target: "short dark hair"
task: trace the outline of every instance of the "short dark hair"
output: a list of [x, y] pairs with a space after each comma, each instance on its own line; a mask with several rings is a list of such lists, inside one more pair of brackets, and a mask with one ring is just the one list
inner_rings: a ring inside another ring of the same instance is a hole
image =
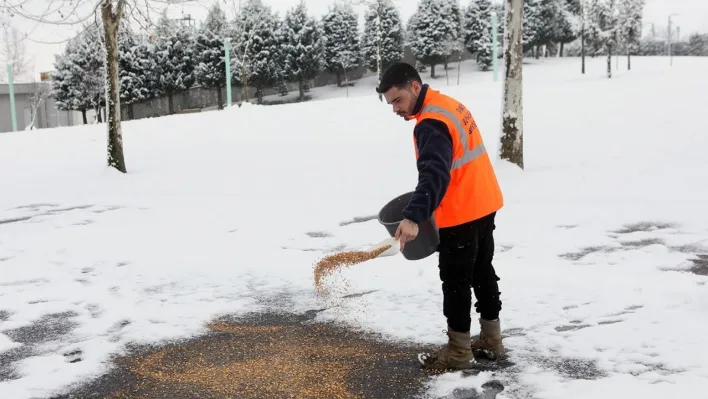
[[388, 67], [381, 77], [381, 81], [379, 85], [376, 89], [377, 93], [383, 94], [393, 87], [402, 88], [410, 84], [415, 81], [422, 84], [421, 78], [414, 66], [404, 62], [397, 62]]

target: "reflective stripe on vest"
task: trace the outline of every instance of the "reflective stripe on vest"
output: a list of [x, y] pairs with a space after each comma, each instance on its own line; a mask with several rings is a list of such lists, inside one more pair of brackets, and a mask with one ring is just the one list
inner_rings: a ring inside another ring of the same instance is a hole
[[431, 105], [426, 105], [420, 114], [431, 113], [436, 113], [444, 116], [451, 120], [453, 124], [454, 124], [459, 135], [460, 141], [465, 152], [463, 156], [457, 159], [452, 162], [451, 170], [457, 169], [473, 161], [486, 152], [486, 149], [482, 141], [471, 150], [468, 147], [468, 135], [461, 122], [455, 114], [442, 107]]

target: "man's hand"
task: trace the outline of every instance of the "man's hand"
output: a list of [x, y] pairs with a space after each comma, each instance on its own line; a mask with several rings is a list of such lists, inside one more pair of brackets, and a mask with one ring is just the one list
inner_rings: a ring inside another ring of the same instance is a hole
[[405, 218], [399, 225], [395, 235], [396, 240], [400, 240], [400, 250], [403, 251], [406, 242], [410, 241], [416, 238], [419, 232], [419, 228], [417, 224]]

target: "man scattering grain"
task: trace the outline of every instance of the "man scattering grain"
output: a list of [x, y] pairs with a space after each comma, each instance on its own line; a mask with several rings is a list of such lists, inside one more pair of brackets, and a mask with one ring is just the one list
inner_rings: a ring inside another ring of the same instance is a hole
[[[418, 225], [434, 216], [440, 230], [439, 265], [443, 296], [443, 312], [448, 324], [448, 344], [436, 353], [418, 355], [423, 367], [433, 369], [461, 369], [473, 367], [475, 353], [493, 360], [504, 356], [499, 317], [501, 306], [498, 278], [493, 267], [495, 214], [503, 205], [503, 197], [477, 125], [470, 111], [460, 102], [424, 85], [414, 67], [405, 63], [396, 63], [386, 70], [376, 91], [385, 97], [395, 113], [406, 120], [415, 119], [416, 123], [413, 133], [419, 180], [415, 192], [403, 213], [405, 217], [394, 236], [400, 240], [401, 249], [418, 235]], [[481, 331], [479, 338], [471, 342], [471, 286], [474, 290]]]

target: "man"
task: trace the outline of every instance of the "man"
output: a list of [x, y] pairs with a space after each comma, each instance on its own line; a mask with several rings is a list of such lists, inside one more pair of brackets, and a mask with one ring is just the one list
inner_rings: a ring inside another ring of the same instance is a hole
[[[434, 216], [440, 234], [439, 257], [439, 269], [443, 295], [443, 311], [448, 323], [448, 344], [435, 354], [421, 354], [418, 358], [425, 369], [457, 369], [472, 368], [475, 354], [494, 360], [504, 355], [499, 318], [501, 307], [498, 279], [492, 264], [494, 249], [493, 229], [496, 212], [503, 206], [503, 197], [490, 160], [474, 118], [464, 105], [454, 99], [424, 85], [414, 67], [405, 63], [397, 63], [386, 69], [376, 90], [385, 97], [395, 113], [407, 120], [414, 119], [416, 123], [413, 133], [419, 180], [415, 192], [403, 213], [404, 218], [395, 235], [402, 247], [418, 235], [418, 225]], [[471, 340], [470, 333], [472, 300], [469, 288], [473, 286], [481, 331], [478, 338]]]

